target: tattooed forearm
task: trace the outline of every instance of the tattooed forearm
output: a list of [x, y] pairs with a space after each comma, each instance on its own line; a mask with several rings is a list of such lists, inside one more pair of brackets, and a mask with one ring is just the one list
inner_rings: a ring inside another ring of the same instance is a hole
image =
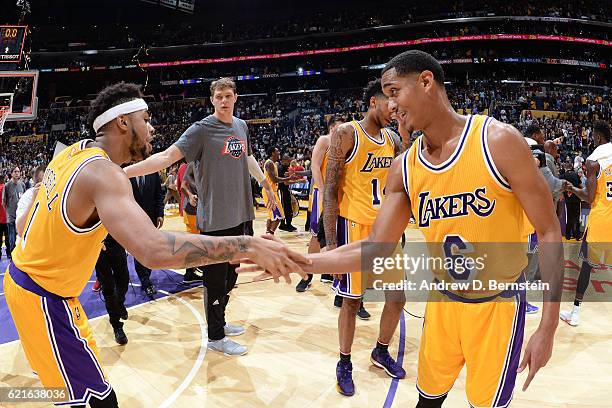
[[226, 262], [240, 255], [245, 253], [250, 249], [251, 237], [246, 236], [226, 237], [214, 237], [190, 234], [168, 232], [162, 231], [162, 233], [166, 239], [166, 244], [164, 254], [168, 254], [164, 258], [175, 267], [192, 267], [217, 263]]
[[345, 168], [345, 159], [348, 151], [352, 150], [353, 144], [353, 127], [349, 124], [345, 124], [338, 127], [331, 137], [326, 170], [325, 186], [323, 202], [323, 220], [327, 245], [333, 248], [337, 245], [336, 236], [336, 222], [339, 210], [338, 205], [338, 194], [340, 182], [342, 179]]

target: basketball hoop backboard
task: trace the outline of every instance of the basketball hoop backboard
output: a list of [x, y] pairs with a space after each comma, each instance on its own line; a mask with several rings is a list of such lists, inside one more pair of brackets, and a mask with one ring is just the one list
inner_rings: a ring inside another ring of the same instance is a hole
[[[38, 103], [37, 96], [37, 85], [39, 72], [34, 69], [29, 71], [0, 71], [0, 95], [6, 95], [11, 94], [11, 113], [8, 114], [7, 121], [33, 120], [37, 117], [37, 107]], [[3, 99], [0, 99], [0, 106], [3, 106]], [[9, 98], [5, 96], [4, 101]]]

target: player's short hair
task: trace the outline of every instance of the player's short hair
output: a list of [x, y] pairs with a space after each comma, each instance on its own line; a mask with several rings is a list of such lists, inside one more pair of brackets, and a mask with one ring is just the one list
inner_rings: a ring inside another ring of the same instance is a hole
[[268, 147], [266, 152], [269, 158], [270, 157], [271, 157], [273, 153], [276, 149], [276, 147], [275, 146], [272, 146]]
[[43, 172], [43, 174], [46, 170], [47, 166], [43, 164], [36, 167], [33, 172], [33, 177], [35, 177], [38, 173]]
[[365, 105], [368, 106], [370, 105], [370, 101], [372, 97], [385, 96], [382, 89], [381, 80], [379, 79], [369, 81], [365, 88], [363, 97]]
[[404, 76], [415, 73], [419, 74], [424, 71], [428, 70], [432, 72], [435, 80], [440, 86], [444, 87], [444, 72], [442, 67], [438, 61], [431, 55], [425, 52], [418, 50], [408, 50], [392, 58], [385, 66], [382, 71], [382, 74], [394, 68], [399, 76]]
[[534, 121], [526, 128], [525, 133], [525, 137], [533, 138], [532, 137], [533, 135], [541, 132], [541, 129], [539, 125]]
[[212, 82], [211, 81], [210, 90], [211, 96], [213, 96], [216, 90], [231, 89], [235, 95], [237, 92], [237, 88], [235, 82], [230, 78], [224, 77], [219, 79]]
[[328, 129], [329, 129], [334, 125], [337, 123], [341, 123], [343, 122], [342, 118], [336, 115], [330, 115], [330, 116], [327, 121], [327, 125]]
[[611, 142], [611, 133], [609, 124], [605, 121], [601, 120], [594, 123], [593, 127], [593, 131], [595, 132], [599, 132], [607, 142]]
[[[94, 100], [91, 104], [87, 119], [87, 125], [91, 128], [93, 128], [93, 123], [98, 116], [113, 107], [135, 99], [142, 98], [141, 86], [133, 83], [119, 82], [103, 89]], [[101, 129], [102, 129], [107, 125], [105, 124]]]

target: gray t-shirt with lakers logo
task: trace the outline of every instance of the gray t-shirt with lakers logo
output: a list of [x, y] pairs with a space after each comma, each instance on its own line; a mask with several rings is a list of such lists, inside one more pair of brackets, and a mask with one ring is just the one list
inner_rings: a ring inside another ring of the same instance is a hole
[[198, 229], [204, 232], [217, 231], [235, 227], [244, 222], [255, 219], [252, 197], [251, 186], [247, 157], [251, 152], [248, 129], [246, 122], [233, 116], [231, 124], [222, 122], [212, 114], [200, 121], [196, 122], [186, 130], [175, 144], [183, 154], [187, 161], [195, 163], [195, 178], [198, 195], [197, 222]]

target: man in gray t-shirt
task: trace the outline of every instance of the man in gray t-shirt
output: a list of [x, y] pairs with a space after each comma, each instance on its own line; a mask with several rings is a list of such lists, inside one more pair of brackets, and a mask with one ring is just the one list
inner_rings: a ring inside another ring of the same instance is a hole
[[26, 190], [25, 184], [20, 179], [21, 175], [19, 167], [15, 167], [11, 172], [11, 179], [5, 185], [2, 196], [2, 206], [6, 209], [8, 233], [8, 240], [7, 255], [11, 253], [15, 246], [16, 234], [16, 213], [19, 200]]
[[[197, 212], [197, 225], [202, 234], [214, 236], [232, 236], [245, 234], [254, 219], [254, 213], [249, 173], [266, 189], [269, 197], [275, 196], [251, 152], [247, 123], [233, 116], [233, 109], [237, 98], [235, 82], [228, 78], [222, 78], [211, 83], [211, 101], [215, 109], [215, 113], [190, 126], [175, 144], [167, 149], [125, 169], [128, 177], [146, 174], [166, 168], [183, 158], [195, 165], [194, 175], [198, 201]], [[202, 266], [205, 291], [204, 302], [208, 325], [208, 348], [229, 355], [242, 355], [247, 352], [247, 348], [225, 337], [244, 334], [245, 328], [225, 323], [225, 311], [229, 295], [237, 280], [236, 267], [227, 263]], [[185, 283], [195, 281], [196, 273], [186, 274], [184, 278]], [[265, 204], [270, 208], [277, 206], [273, 199]]]
[[180, 150], [187, 161], [195, 163], [195, 181], [198, 193], [197, 224], [199, 231], [210, 232], [228, 229], [239, 225], [245, 222], [255, 220], [249, 171], [247, 159], [251, 154], [247, 124], [242, 120], [232, 116], [231, 123], [225, 123], [214, 115], [211, 115], [195, 123], [187, 129], [175, 144]]

